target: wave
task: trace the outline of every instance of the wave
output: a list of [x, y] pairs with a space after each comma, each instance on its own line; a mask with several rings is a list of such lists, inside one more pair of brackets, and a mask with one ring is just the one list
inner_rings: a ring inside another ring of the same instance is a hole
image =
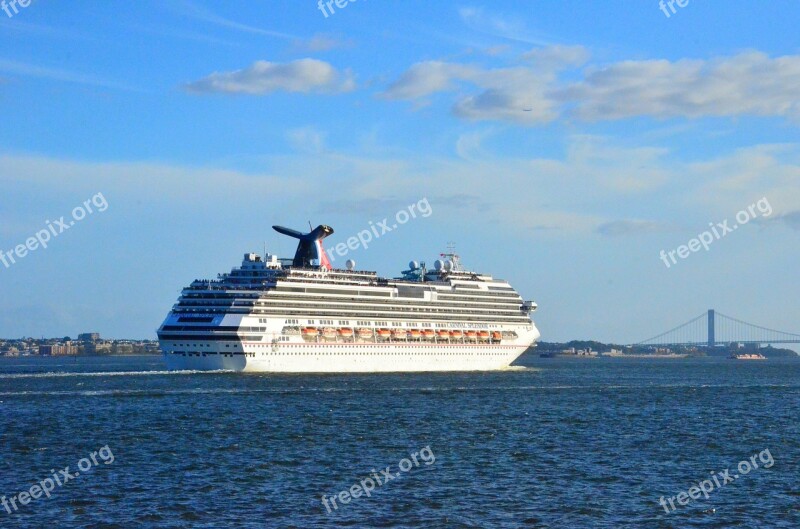
[[[103, 390], [57, 391], [34, 391], [0, 392], [0, 397], [27, 396], [148, 396], [161, 396], [195, 394], [246, 394], [269, 393], [300, 393], [312, 391], [310, 390], [251, 389], [229, 388], [211, 388], [207, 389], [162, 390], [154, 389], [125, 389]], [[347, 391], [343, 389], [332, 388], [331, 391]]]
[[0, 379], [48, 378], [73, 377], [97, 377], [120, 376], [155, 376], [178, 375], [210, 374], [231, 373], [235, 371], [227, 370], [178, 370], [174, 371], [156, 370], [151, 371], [121, 371], [99, 372], [55, 372], [33, 373], [0, 373]]
[[315, 388], [266, 388], [262, 389], [246, 388], [198, 388], [176, 389], [119, 389], [97, 390], [47, 391], [14, 391], [0, 392], [0, 397], [39, 396], [84, 396], [88, 397], [103, 396], [138, 396], [153, 397], [177, 395], [252, 394], [288, 394], [366, 392], [388, 393], [395, 392], [417, 392], [422, 393], [445, 392], [492, 391], [504, 390], [509, 391], [589, 390], [628, 389], [708, 389], [731, 388], [763, 388], [770, 389], [787, 388], [800, 389], [800, 385], [790, 384], [717, 385], [709, 384], [692, 385], [688, 384], [660, 384], [658, 385], [535, 385], [513, 386], [446, 386], [362, 388], [343, 388], [337, 387]]

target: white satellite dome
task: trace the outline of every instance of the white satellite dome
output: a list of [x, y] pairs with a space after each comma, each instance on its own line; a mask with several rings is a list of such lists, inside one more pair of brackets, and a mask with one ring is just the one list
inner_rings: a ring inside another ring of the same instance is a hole
[[409, 269], [413, 271], [419, 269], [419, 263], [416, 261], [413, 260], [409, 262]]
[[444, 261], [442, 261], [441, 259], [437, 259], [434, 264], [437, 271], [441, 271], [443, 269], [444, 265]]
[[356, 262], [352, 259], [348, 259], [345, 264], [348, 270], [352, 270], [355, 268]]

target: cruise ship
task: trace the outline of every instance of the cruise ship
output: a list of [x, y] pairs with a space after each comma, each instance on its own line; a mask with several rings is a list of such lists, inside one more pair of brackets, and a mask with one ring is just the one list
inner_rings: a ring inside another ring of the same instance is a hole
[[333, 233], [332, 227], [321, 225], [307, 234], [275, 225], [274, 230], [299, 240], [293, 259], [281, 259], [274, 255], [245, 254], [241, 265], [213, 280], [197, 279], [185, 288], [157, 332], [161, 350], [169, 370], [228, 370], [250, 372], [314, 373], [469, 371], [486, 371], [506, 368], [540, 337], [531, 315], [537, 307], [533, 301], [525, 301], [506, 281], [465, 270], [454, 252], [441, 254], [430, 271], [424, 262], [412, 261], [399, 279], [380, 278], [375, 272], [355, 270], [355, 262], [348, 260], [345, 269], [333, 269], [321, 242]]

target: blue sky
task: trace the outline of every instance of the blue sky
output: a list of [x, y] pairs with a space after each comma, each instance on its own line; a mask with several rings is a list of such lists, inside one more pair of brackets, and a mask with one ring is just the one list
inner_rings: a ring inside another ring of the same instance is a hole
[[[485, 2], [357, 0], [325, 17], [314, 0], [230, 1], [34, 2], [9, 16], [0, 13], [0, 251], [8, 252], [100, 192], [108, 204], [7, 268], [0, 263], [0, 337], [73, 335], [94, 330], [111, 337], [151, 337], [185, 283], [231, 269], [247, 250], [292, 254], [292, 241], [271, 231], [272, 223], [301, 228], [326, 222], [337, 231], [328, 242], [340, 242], [424, 197], [433, 210], [349, 255], [362, 267], [395, 276], [412, 259], [432, 261], [453, 240], [466, 266], [510, 280], [526, 298], [538, 301], [537, 322], [546, 341], [585, 338], [622, 342], [648, 338], [710, 308], [758, 324], [799, 332], [797, 267], [800, 226], [800, 53], [796, 31], [800, 10], [794, 0], [691, 2], [666, 17], [657, 0]], [[763, 198], [772, 211], [666, 268], [659, 255], [682, 245]]]

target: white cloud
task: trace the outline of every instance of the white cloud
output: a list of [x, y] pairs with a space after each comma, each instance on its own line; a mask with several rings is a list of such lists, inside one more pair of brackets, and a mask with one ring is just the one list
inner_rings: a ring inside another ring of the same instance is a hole
[[466, 84], [483, 88], [482, 92], [474, 95], [464, 96], [455, 104], [453, 110], [456, 115], [473, 120], [495, 119], [529, 123], [535, 123], [551, 121], [557, 117], [554, 102], [547, 99], [544, 93], [550, 74], [537, 73], [525, 67], [485, 70], [474, 66], [435, 61], [428, 61], [413, 65], [395, 82], [383, 94], [385, 98], [411, 100], [426, 97], [438, 92], [454, 91], [457, 85], [456, 81], [461, 81]]
[[711, 116], [735, 116], [739, 115], [800, 117], [800, 102], [796, 96], [800, 91], [800, 55], [771, 58], [760, 52], [749, 52], [730, 57], [707, 61], [686, 59], [673, 62], [664, 60], [626, 61], [587, 71], [584, 80], [562, 91], [558, 99], [574, 102], [577, 106], [576, 113], [582, 118], [592, 120], [616, 119], [639, 116], [662, 118], [680, 117], [695, 118]]
[[532, 79], [530, 85], [523, 82], [514, 85], [510, 84], [504, 87], [492, 87], [476, 95], [464, 97], [456, 103], [453, 109], [455, 115], [472, 120], [499, 120], [527, 124], [536, 124], [549, 122], [555, 120], [558, 116], [557, 109], [553, 103], [545, 98]]
[[440, 92], [455, 93], [454, 115], [471, 120], [493, 120], [529, 124], [546, 123], [562, 117], [573, 117], [586, 121], [613, 120], [644, 116], [658, 119], [749, 116], [800, 118], [800, 55], [772, 58], [760, 52], [749, 52], [729, 57], [709, 60], [654, 60], [624, 61], [603, 66], [591, 66], [576, 71], [590, 56], [583, 46], [556, 46], [535, 48], [521, 57], [530, 64], [503, 68], [435, 61], [414, 64], [386, 89], [384, 96], [391, 99], [415, 100]]
[[480, 70], [474, 67], [438, 61], [427, 61], [414, 64], [396, 81], [383, 93], [385, 97], [391, 99], [413, 99], [426, 97], [435, 93], [452, 90], [456, 80], [468, 80], [473, 79], [480, 74]]
[[332, 93], [352, 90], [356, 86], [350, 72], [340, 72], [329, 63], [314, 59], [307, 58], [285, 63], [274, 63], [266, 61], [258, 61], [247, 68], [230, 72], [216, 72], [200, 80], [190, 83], [185, 87], [190, 91], [200, 93], [237, 93], [255, 95], [265, 95], [278, 91], [308, 93]]

